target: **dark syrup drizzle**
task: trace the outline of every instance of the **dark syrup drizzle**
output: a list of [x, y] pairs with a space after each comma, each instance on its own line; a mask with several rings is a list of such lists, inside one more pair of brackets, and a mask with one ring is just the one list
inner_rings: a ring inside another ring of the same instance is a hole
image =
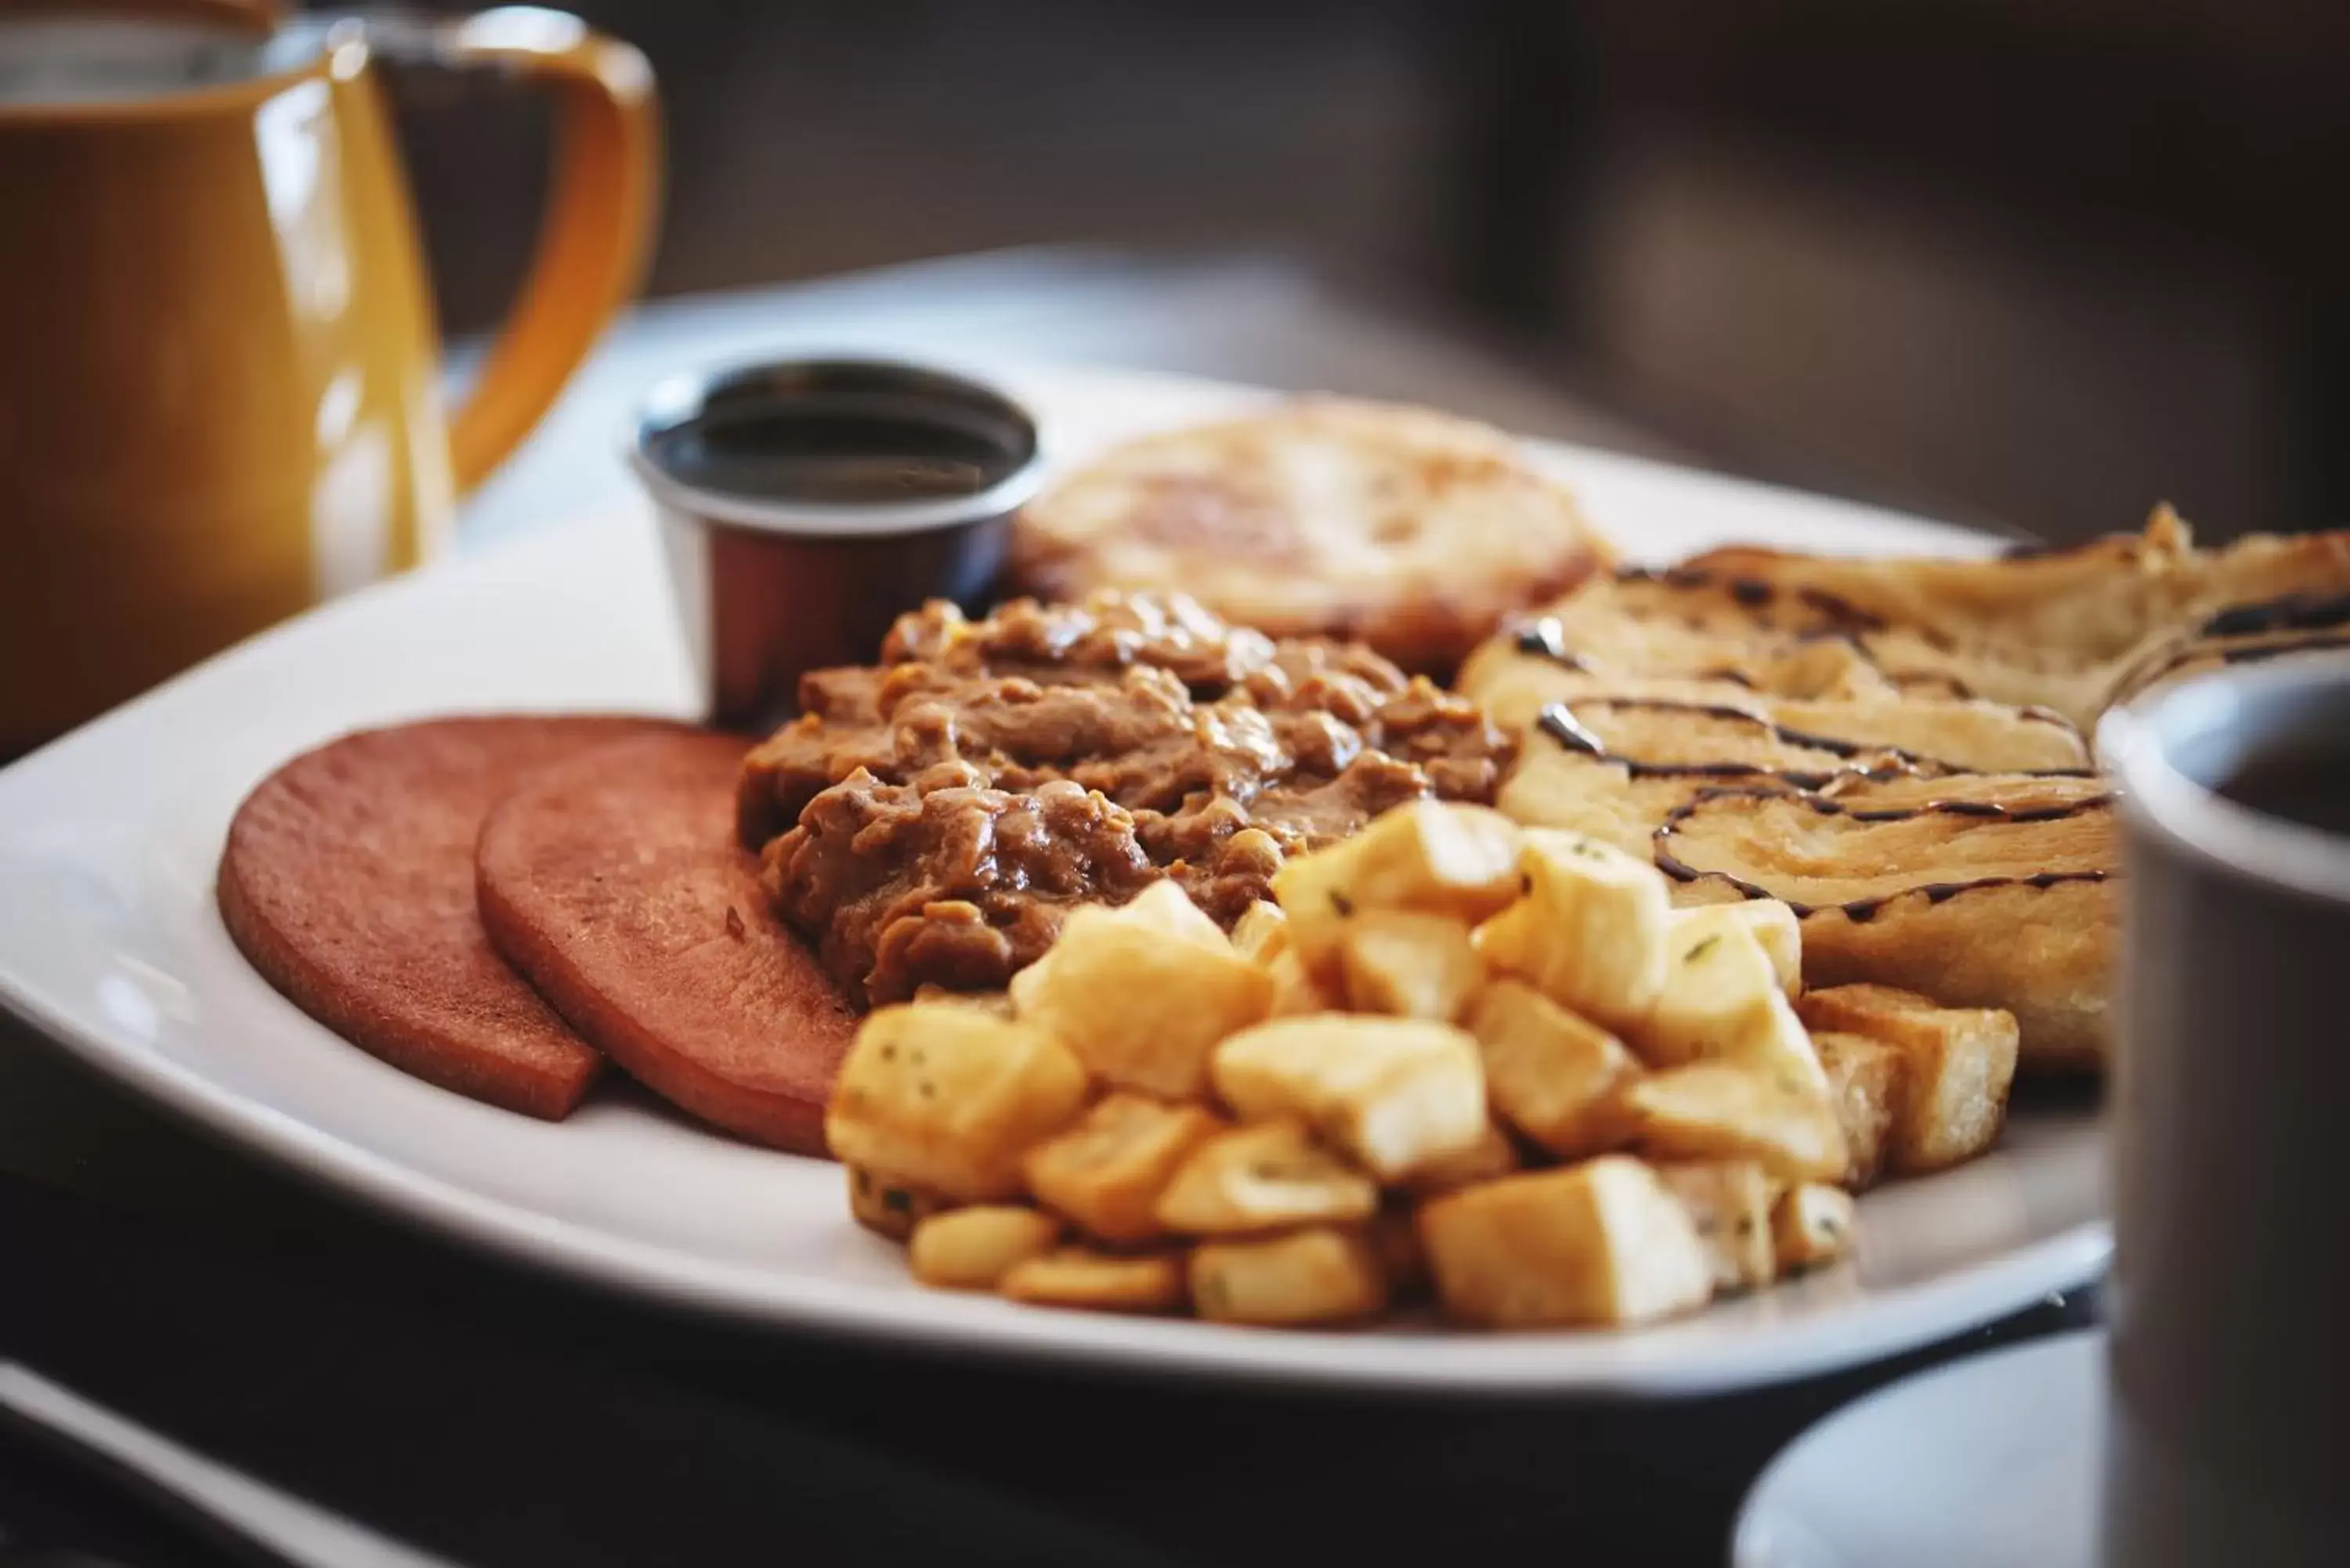
[[1588, 672], [1588, 663], [1566, 646], [1563, 624], [1555, 617], [1542, 617], [1517, 627], [1513, 644], [1520, 653], [1545, 658], [1576, 672]]
[[[1589, 700], [1588, 706], [1681, 711], [1742, 722], [1767, 732], [1782, 742], [1823, 751], [1847, 760], [1866, 753], [1886, 755], [1895, 765], [1891, 769], [1774, 770], [1740, 763], [1659, 763], [1644, 762], [1610, 752], [1565, 702], [1544, 704], [1534, 728], [1569, 750], [1625, 768], [1632, 777], [1759, 777], [1782, 780], [1801, 788], [1814, 788], [1842, 774], [1882, 778], [1950, 768], [1950, 764], [1891, 745], [1856, 742], [1786, 727], [1739, 708], [1658, 698], [1603, 697]], [[2032, 777], [2092, 777], [2092, 769], [2038, 770]], [[1970, 811], [1981, 803], [1944, 802], [1955, 814]], [[2002, 807], [1982, 806], [1987, 814], [2008, 815]]]
[[[1759, 778], [1778, 780], [1798, 788], [1815, 788], [1847, 770], [1776, 770], [1734, 762], [1663, 763], [1641, 761], [1611, 752], [1577, 717], [1567, 704], [1555, 702], [1544, 705], [1533, 727], [1568, 750], [1623, 768], [1633, 778]], [[1789, 730], [1735, 707], [1657, 699], [1595, 698], [1591, 705], [1685, 712], [1742, 722], [1768, 732], [1783, 742], [1826, 751], [1838, 757], [1850, 758], [1864, 750], [1857, 745]], [[1907, 772], [1915, 760], [1893, 748], [1867, 748], [1885, 752], [1903, 765], [1895, 772]], [[1871, 770], [1872, 776], [1890, 777], [1893, 772]]]
[[2350, 595], [2329, 597], [2295, 594], [2263, 601], [2231, 606], [2209, 618], [2197, 635], [2207, 638], [2250, 636], [2286, 631], [2322, 630], [2340, 627], [2350, 620]]
[[[1752, 788], [1707, 789], [1671, 811], [1655, 831], [1653, 859], [1660, 870], [1684, 884], [1710, 876], [1721, 878], [1749, 899], [1779, 898], [1765, 888], [1726, 872], [1703, 872], [1686, 864], [1666, 846], [1680, 824], [1711, 801], [1732, 795], [1793, 801], [1822, 815], [1844, 815], [1859, 822], [1887, 822], [1932, 813], [2021, 824], [2054, 821], [2112, 806], [2111, 794], [2096, 794], [2065, 805], [2014, 810], [1990, 803], [1969, 801], [1933, 801], [1916, 807], [1871, 811], [1856, 809], [1835, 801]], [[2107, 870], [2043, 872], [2027, 877], [1990, 877], [1956, 882], [1929, 883], [1833, 906], [1816, 906], [1783, 898], [1800, 919], [1832, 907], [1856, 923], [1866, 923], [1894, 898], [1922, 892], [1929, 904], [1937, 905], [1967, 891], [1997, 887], [2022, 886], [2040, 891], [2067, 882], [2101, 883], [2107, 879]]]
[[2222, 662], [2232, 664], [2256, 661], [2268, 658], [2307, 651], [2322, 651], [2350, 648], [2350, 634], [2310, 639], [2293, 643], [2229, 649], [2221, 654]]

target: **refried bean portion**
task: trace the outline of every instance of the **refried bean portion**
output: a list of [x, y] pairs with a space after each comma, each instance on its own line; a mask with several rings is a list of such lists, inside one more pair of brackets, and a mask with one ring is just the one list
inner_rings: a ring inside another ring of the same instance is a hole
[[1122, 903], [1158, 877], [1174, 876], [1204, 910], [1229, 926], [1258, 897], [1285, 857], [1347, 836], [1381, 810], [1422, 796], [1490, 803], [1511, 744], [1471, 703], [1356, 645], [1315, 639], [1277, 640], [1223, 622], [1180, 595], [1101, 593], [1076, 606], [1014, 600], [977, 622], [941, 601], [899, 618], [876, 666], [814, 671], [801, 681], [801, 715], [749, 754], [740, 779], [737, 825], [745, 843], [761, 851], [766, 891], [853, 998], [871, 1006], [908, 998], [924, 982], [961, 991], [996, 988], [1045, 950], [1069, 909], [1083, 902]]

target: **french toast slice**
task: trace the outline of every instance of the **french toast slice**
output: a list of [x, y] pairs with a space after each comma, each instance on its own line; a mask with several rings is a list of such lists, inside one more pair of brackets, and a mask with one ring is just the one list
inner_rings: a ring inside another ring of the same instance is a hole
[[1980, 695], [2008, 702], [2049, 706], [2086, 726], [2113, 697], [2122, 674], [2187, 628], [2206, 625], [2230, 608], [2292, 599], [2320, 603], [2350, 593], [2350, 532], [2289, 536], [2258, 534], [2215, 549], [2198, 549], [2186, 522], [2167, 504], [2157, 508], [2141, 534], [2110, 535], [2071, 548], [1985, 559], [1835, 559], [1749, 547], [1720, 548], [1693, 558], [1683, 569], [1784, 596], [1807, 594], [1833, 600], [1849, 614], [1879, 623], [1856, 636], [1887, 674], [1944, 672]]
[[2350, 657], [2350, 594], [2325, 595], [2301, 593], [2264, 601], [2228, 607], [2195, 628], [2156, 644], [2121, 673], [2105, 698], [2107, 707], [2134, 702], [2178, 681], [2214, 669], [2305, 657]]
[[1758, 694], [1806, 699], [1860, 699], [1898, 696], [1902, 689], [1883, 676], [1856, 639], [1866, 625], [1832, 604], [1788, 595], [1741, 596], [1722, 578], [1678, 571], [1629, 571], [1591, 582], [1537, 615], [1523, 617], [1480, 648], [1462, 667], [1456, 685], [1506, 729], [1530, 724], [1544, 704], [1604, 695], [1738, 705]]
[[[2060, 718], [1962, 699], [1793, 703], [1748, 695], [1742, 705], [1615, 696], [1547, 705], [1530, 727], [1495, 801], [1502, 810], [1524, 824], [1571, 829], [1645, 856], [1657, 826], [1702, 791], [1730, 785], [1782, 791], [1822, 788], [1844, 778], [1937, 777], [1973, 768], [2022, 772], [2085, 769], [2089, 756], [2080, 735]], [[1940, 745], [1948, 755], [1926, 755], [1901, 743], [1922, 741]]]

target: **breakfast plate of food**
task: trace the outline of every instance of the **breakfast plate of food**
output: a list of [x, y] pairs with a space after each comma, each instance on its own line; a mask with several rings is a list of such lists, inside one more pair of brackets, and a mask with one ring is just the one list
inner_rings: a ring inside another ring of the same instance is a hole
[[2321, 653], [2343, 641], [2350, 541], [2257, 539], [2201, 550], [2174, 515], [2074, 550], [2023, 556], [1929, 523], [1599, 453], [1525, 444], [1436, 413], [1106, 372], [1010, 369], [995, 379], [1040, 417], [1051, 472], [1012, 524], [1002, 584], [978, 603], [909, 603], [878, 644], [800, 679], [793, 711], [754, 732], [712, 729], [654, 526], [635, 508], [553, 529], [363, 592], [235, 649], [0, 774], [0, 1002], [122, 1084], [293, 1169], [448, 1235], [599, 1284], [781, 1327], [1137, 1372], [1488, 1395], [1708, 1393], [1842, 1366], [1941, 1336], [2094, 1275], [2106, 1254], [2095, 1086], [2114, 1048], [2106, 1002], [2119, 867], [2093, 725], [2104, 710], [2211, 663]]

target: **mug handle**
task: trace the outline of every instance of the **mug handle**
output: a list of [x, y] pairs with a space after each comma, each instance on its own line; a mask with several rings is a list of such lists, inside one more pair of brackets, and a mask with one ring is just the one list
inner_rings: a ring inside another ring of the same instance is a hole
[[451, 419], [450, 445], [452, 475], [460, 492], [474, 488], [529, 434], [614, 315], [635, 293], [650, 256], [659, 203], [660, 115], [652, 71], [641, 52], [560, 11], [510, 5], [446, 22], [395, 11], [362, 13], [368, 36], [395, 59], [418, 59], [455, 69], [488, 69], [549, 88], [556, 99], [558, 116], [552, 185], [529, 273], [513, 314], [491, 347], [469, 398]]

